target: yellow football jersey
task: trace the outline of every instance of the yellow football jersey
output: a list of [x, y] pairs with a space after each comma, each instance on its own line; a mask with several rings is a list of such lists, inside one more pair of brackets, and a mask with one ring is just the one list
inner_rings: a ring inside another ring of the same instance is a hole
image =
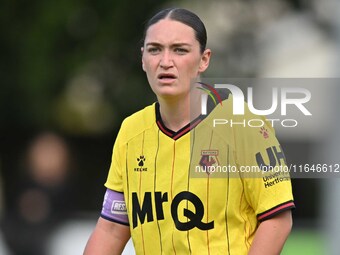
[[[137, 254], [235, 254], [240, 255], [248, 253], [259, 222], [270, 218], [284, 210], [294, 208], [290, 179], [288, 174], [280, 170], [275, 172], [267, 171], [266, 167], [286, 166], [284, 154], [275, 136], [274, 130], [263, 118], [246, 112], [245, 116], [232, 116], [232, 96], [219, 105], [207, 116], [200, 116], [177, 132], [173, 132], [165, 127], [160, 116], [158, 103], [149, 106], [124, 120], [114, 146], [111, 166], [105, 187], [124, 193], [132, 239]], [[264, 125], [260, 127], [246, 125], [251, 118]], [[221, 116], [226, 118], [221, 122]]]

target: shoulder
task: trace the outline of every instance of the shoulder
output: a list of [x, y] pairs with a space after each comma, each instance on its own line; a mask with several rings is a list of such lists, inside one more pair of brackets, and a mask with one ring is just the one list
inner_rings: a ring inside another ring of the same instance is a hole
[[[153, 104], [148, 106], [138, 111], [124, 119], [123, 124], [126, 127], [130, 127], [132, 126], [135, 130], [139, 126], [142, 127], [150, 125], [154, 122], [155, 118], [155, 103]], [[136, 125], [137, 123], [138, 125], [137, 127]]]
[[229, 97], [217, 105], [214, 109], [209, 115], [207, 119], [213, 124], [214, 129], [221, 130], [222, 133], [231, 132], [239, 139], [237, 140], [246, 140], [252, 137], [257, 138], [262, 135], [266, 137], [270, 134], [275, 137], [275, 131], [273, 127], [271, 122], [264, 116], [255, 114], [250, 111], [247, 103], [243, 101], [237, 100], [230, 94]]
[[151, 105], [150, 105], [139, 111], [131, 115], [124, 119], [121, 126], [120, 133], [122, 133], [125, 138], [125, 140], [128, 140], [137, 135], [144, 132], [147, 129], [151, 128], [152, 126], [155, 122], [156, 117], [155, 116], [155, 103]]

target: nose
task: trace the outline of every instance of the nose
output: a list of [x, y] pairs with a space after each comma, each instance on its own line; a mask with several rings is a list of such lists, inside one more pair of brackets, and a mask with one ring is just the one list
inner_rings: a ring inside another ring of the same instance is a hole
[[160, 67], [166, 69], [168, 69], [172, 67], [173, 66], [173, 62], [171, 54], [172, 53], [167, 50], [165, 50], [162, 55], [160, 62]]

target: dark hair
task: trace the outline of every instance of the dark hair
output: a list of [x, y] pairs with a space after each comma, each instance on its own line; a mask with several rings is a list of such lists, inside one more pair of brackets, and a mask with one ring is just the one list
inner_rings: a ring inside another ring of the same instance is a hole
[[189, 26], [194, 30], [196, 38], [200, 45], [200, 50], [202, 54], [206, 48], [207, 38], [207, 34], [206, 29], [202, 21], [197, 15], [190, 11], [185, 9], [179, 8], [169, 8], [160, 11], [156, 14], [147, 22], [145, 26], [143, 38], [141, 43], [144, 44], [145, 39], [148, 28], [152, 25], [163, 19], [169, 18], [170, 20], [174, 20], [180, 22]]

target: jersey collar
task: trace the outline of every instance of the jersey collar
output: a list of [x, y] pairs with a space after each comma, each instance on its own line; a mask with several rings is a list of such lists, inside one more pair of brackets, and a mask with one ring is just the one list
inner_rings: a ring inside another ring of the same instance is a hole
[[205, 117], [206, 116], [200, 115], [199, 116], [176, 132], [170, 129], [165, 126], [163, 121], [161, 117], [160, 111], [160, 107], [158, 102], [155, 103], [156, 121], [157, 125], [162, 132], [169, 137], [175, 140], [176, 140], [183, 136], [189, 132], [199, 124]]

